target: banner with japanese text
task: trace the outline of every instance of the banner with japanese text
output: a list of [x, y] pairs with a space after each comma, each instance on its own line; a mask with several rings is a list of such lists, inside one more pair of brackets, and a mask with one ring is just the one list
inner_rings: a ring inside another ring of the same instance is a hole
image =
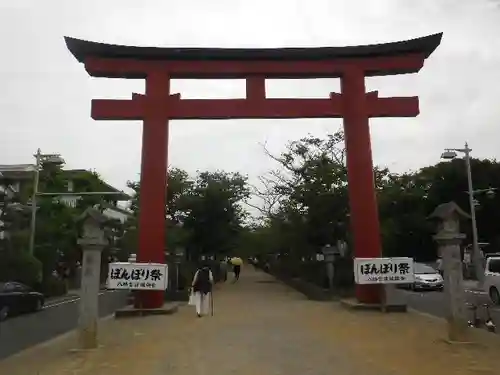
[[395, 258], [354, 258], [354, 269], [355, 283], [360, 284], [410, 284], [414, 282], [414, 262], [413, 258], [403, 257], [399, 257]]
[[168, 269], [166, 264], [148, 263], [116, 262], [118, 263], [110, 263], [109, 268], [107, 285], [108, 289], [151, 290], [166, 290], [168, 283]]

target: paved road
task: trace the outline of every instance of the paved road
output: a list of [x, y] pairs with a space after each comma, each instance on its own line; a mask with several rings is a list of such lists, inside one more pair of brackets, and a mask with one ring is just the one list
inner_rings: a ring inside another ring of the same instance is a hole
[[[408, 306], [416, 310], [440, 317], [445, 317], [447, 311], [443, 292], [433, 291], [422, 292], [418, 291], [417, 292], [402, 290], [400, 290], [400, 293], [404, 294], [408, 302]], [[466, 290], [466, 298], [469, 303], [474, 303], [478, 304], [491, 303], [486, 293], [474, 291]], [[499, 328], [500, 332], [500, 307], [493, 307], [490, 309], [491, 315], [493, 320]], [[477, 313], [481, 318], [485, 318], [485, 310], [481, 306]]]
[[[40, 312], [24, 315], [8, 319], [0, 323], [0, 360], [18, 352], [72, 330], [77, 327], [78, 315], [79, 297], [72, 297], [67, 300], [56, 302], [48, 302], [47, 306]], [[101, 317], [112, 314], [115, 310], [126, 305], [126, 293], [122, 292], [113, 292], [101, 292], [99, 299], [99, 312]]]

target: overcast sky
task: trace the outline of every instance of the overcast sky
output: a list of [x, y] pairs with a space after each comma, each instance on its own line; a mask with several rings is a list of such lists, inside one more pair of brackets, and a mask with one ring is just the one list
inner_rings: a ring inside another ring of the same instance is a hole
[[[1, 132], [0, 164], [33, 162], [32, 155], [39, 146], [44, 153], [61, 153], [70, 168], [95, 169], [111, 184], [123, 189], [127, 180], [138, 178], [142, 130], [139, 122], [98, 122], [90, 119], [90, 102], [92, 98], [130, 98], [132, 92], [144, 92], [143, 81], [92, 79], [66, 49], [63, 35], [101, 42], [144, 46], [237, 47], [338, 46], [390, 42], [444, 31], [443, 43], [428, 60], [420, 73], [415, 75], [367, 79], [368, 90], [378, 89], [381, 96], [420, 96], [421, 115], [414, 119], [376, 119], [371, 121], [374, 162], [400, 172], [435, 163], [444, 147], [461, 147], [467, 139], [475, 157], [500, 158], [500, 9], [494, 1], [482, 0], [204, 0], [14, 0], [0, 0], [0, 80], [3, 88], [0, 98]], [[280, 152], [286, 143], [311, 133], [321, 137], [340, 128], [341, 120], [324, 119], [320, 120], [278, 120], [171, 121], [169, 164], [192, 171], [216, 168], [248, 174], [252, 179], [275, 165], [263, 154], [261, 143], [266, 142], [272, 151]], [[244, 97], [244, 81], [173, 81], [171, 93], [180, 92], [184, 98], [219, 98]], [[327, 97], [330, 91], [340, 90], [337, 80], [267, 82], [268, 97]]]

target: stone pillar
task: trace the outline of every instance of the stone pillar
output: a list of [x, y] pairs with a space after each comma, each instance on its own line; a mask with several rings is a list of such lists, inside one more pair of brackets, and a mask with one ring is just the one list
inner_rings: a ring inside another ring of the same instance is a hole
[[460, 244], [466, 236], [459, 232], [459, 223], [460, 217], [469, 217], [453, 202], [439, 205], [430, 217], [438, 219], [440, 221], [437, 234], [433, 238], [437, 242], [439, 247], [438, 252], [442, 257], [443, 265], [444, 291], [446, 303], [448, 309], [447, 313], [448, 329], [448, 339], [452, 342], [468, 342], [468, 336], [467, 311], [463, 279], [462, 262], [460, 248]]
[[330, 245], [326, 245], [323, 249], [324, 259], [325, 259], [326, 269], [328, 281], [328, 286], [330, 291], [333, 291], [334, 287], [334, 266], [335, 256], [339, 253], [337, 248]]
[[107, 244], [101, 224], [106, 220], [98, 211], [93, 209], [85, 211], [82, 216], [84, 233], [78, 242], [82, 249], [82, 266], [81, 279], [79, 320], [78, 324], [79, 336], [79, 349], [92, 349], [97, 348], [98, 344], [97, 338], [99, 313], [98, 303], [100, 284], [100, 275], [101, 255], [102, 251]]

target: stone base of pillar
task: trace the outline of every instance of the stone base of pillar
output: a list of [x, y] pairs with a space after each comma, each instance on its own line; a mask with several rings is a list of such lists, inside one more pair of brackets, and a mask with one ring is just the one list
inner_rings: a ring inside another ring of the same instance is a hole
[[474, 343], [471, 337], [470, 327], [464, 325], [462, 321], [448, 321], [447, 324], [448, 326], [447, 339], [444, 341], [450, 344], [472, 344]]
[[115, 311], [115, 319], [121, 318], [134, 317], [144, 316], [159, 315], [170, 315], [176, 313], [178, 310], [179, 304], [174, 302], [175, 303], [165, 303], [162, 307], [149, 309], [150, 308], [137, 308], [133, 306], [128, 306], [124, 308]]
[[97, 332], [97, 322], [93, 322], [93, 323], [86, 327], [80, 329], [78, 338], [79, 342], [79, 348], [86, 350], [91, 349], [95, 349], [98, 347]]
[[355, 299], [344, 299], [340, 301], [341, 306], [351, 310], [366, 311], [379, 311], [387, 313], [399, 312], [399, 313], [403, 312], [407, 312], [407, 304], [390, 304], [376, 303], [372, 304], [359, 302]]

